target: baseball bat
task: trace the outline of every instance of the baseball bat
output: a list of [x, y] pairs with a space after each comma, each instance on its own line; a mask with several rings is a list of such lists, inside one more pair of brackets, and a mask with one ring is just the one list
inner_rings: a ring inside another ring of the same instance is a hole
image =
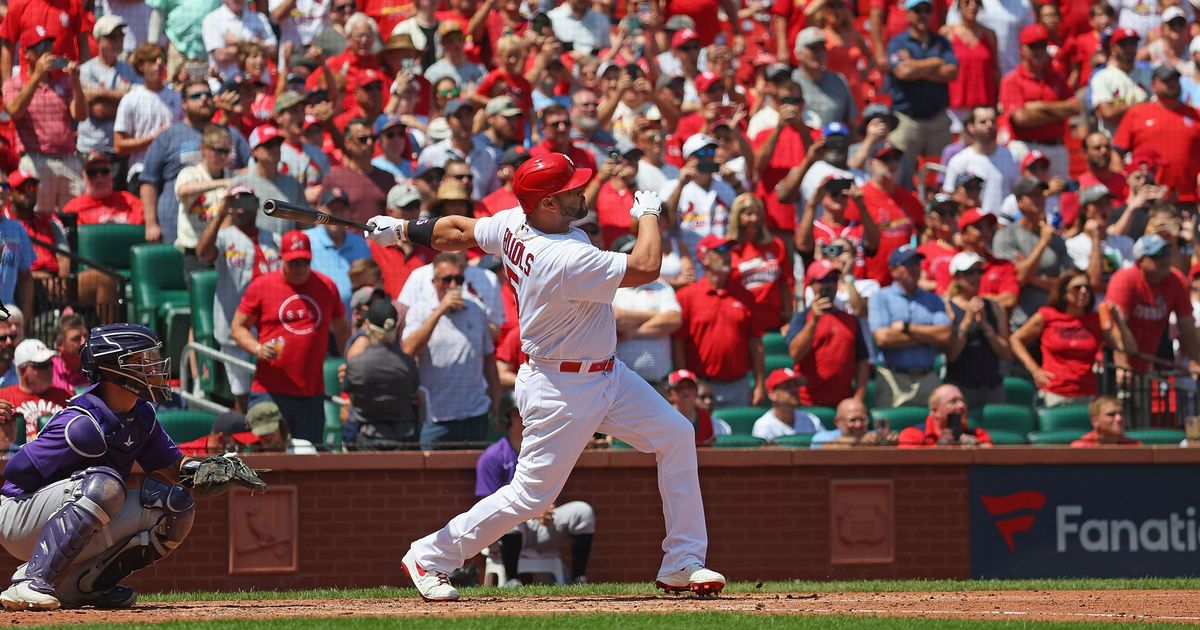
[[371, 231], [370, 227], [363, 223], [335, 216], [311, 207], [274, 199], [267, 199], [263, 205], [263, 212], [268, 216], [285, 220], [289, 220], [308, 225], [331, 224], [360, 229], [366, 231]]

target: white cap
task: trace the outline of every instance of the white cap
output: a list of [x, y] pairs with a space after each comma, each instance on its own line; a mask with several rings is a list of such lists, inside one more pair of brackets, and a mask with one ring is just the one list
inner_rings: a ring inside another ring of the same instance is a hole
[[963, 251], [953, 256], [949, 268], [952, 275], [967, 271], [978, 264], [985, 264], [986, 261], [980, 256], [973, 252], [967, 252]]
[[1189, 54], [1193, 54], [1200, 53], [1200, 35], [1192, 39], [1189, 46]]
[[397, 184], [390, 189], [387, 195], [386, 207], [390, 209], [395, 208], [401, 208], [417, 201], [421, 201], [421, 196], [417, 189], [409, 183]]
[[684, 143], [682, 149], [684, 159], [690, 158], [695, 153], [709, 146], [716, 147], [718, 143], [715, 139], [705, 134], [698, 133], [689, 137]]
[[1164, 24], [1181, 17], [1186, 19], [1186, 13], [1178, 6], [1173, 5], [1164, 10], [1161, 15], [1161, 20]]
[[49, 360], [58, 354], [47, 347], [41, 340], [35, 339], [26, 339], [17, 346], [14, 353], [14, 365], [19, 368], [28, 363], [42, 363]]
[[430, 121], [427, 126], [426, 133], [429, 139], [436, 141], [440, 141], [449, 137], [452, 134], [447, 121], [445, 117], [439, 117]]
[[116, 30], [127, 26], [126, 22], [121, 16], [112, 14], [105, 15], [97, 19], [93, 29], [93, 37], [97, 39], [108, 36]]

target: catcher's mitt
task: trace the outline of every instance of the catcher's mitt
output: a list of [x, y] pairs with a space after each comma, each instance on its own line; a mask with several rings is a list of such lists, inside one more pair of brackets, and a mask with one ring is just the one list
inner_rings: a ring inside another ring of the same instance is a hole
[[248, 466], [233, 453], [220, 456], [215, 456], [200, 460], [190, 460], [184, 464], [180, 473], [181, 484], [203, 494], [209, 495], [220, 494], [228, 490], [229, 484], [237, 484], [245, 487], [254, 492], [265, 491], [268, 485], [256, 474], [265, 470], [256, 471]]

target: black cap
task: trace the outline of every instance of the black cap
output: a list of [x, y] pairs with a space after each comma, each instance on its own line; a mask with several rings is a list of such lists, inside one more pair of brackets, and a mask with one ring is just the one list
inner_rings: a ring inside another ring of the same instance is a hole
[[329, 206], [331, 203], [340, 201], [349, 205], [350, 199], [345, 190], [337, 186], [327, 186], [322, 193], [319, 202], [323, 206]]
[[369, 304], [366, 316], [366, 321], [373, 326], [379, 328], [386, 330], [393, 330], [397, 325], [398, 313], [389, 299], [376, 299]]
[[1179, 79], [1181, 75], [1180, 71], [1172, 65], [1168, 64], [1163, 64], [1154, 69], [1152, 78], [1163, 81], [1169, 81]]
[[957, 176], [955, 183], [956, 188], [961, 188], [972, 182], [984, 183], [984, 179], [978, 175], [970, 171], [964, 171]]
[[499, 166], [511, 166], [518, 167], [531, 158], [527, 149], [520, 145], [516, 145], [505, 150], [501, 156], [499, 162]]
[[1029, 177], [1025, 177], [1020, 180], [1013, 186], [1012, 191], [1014, 195], [1018, 197], [1031, 195], [1034, 190], [1040, 189], [1044, 192], [1050, 187], [1044, 182], [1035, 178]]
[[235, 411], [229, 411], [217, 415], [214, 420], [211, 430], [212, 435], [218, 433], [228, 436], [239, 433], [250, 431], [243, 414]]

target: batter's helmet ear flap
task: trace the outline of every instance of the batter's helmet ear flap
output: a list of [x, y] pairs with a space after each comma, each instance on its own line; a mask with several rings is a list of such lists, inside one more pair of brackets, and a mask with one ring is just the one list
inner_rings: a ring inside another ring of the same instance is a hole
[[513, 185], [514, 193], [526, 214], [532, 213], [545, 198], [552, 195], [584, 186], [591, 179], [593, 172], [591, 168], [577, 168], [569, 157], [560, 153], [547, 153], [527, 161], [518, 168], [513, 177]]

